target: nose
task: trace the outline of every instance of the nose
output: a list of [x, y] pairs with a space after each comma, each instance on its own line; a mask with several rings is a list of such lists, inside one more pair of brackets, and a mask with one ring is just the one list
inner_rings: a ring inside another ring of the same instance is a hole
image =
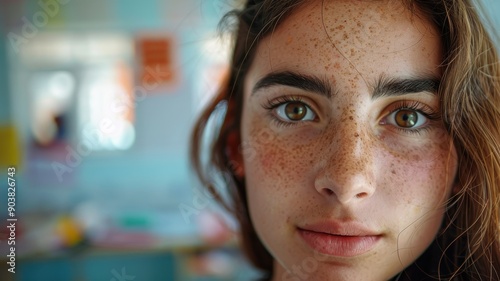
[[340, 203], [345, 205], [364, 200], [372, 196], [375, 191], [375, 181], [376, 165], [374, 157], [376, 154], [376, 145], [370, 140], [368, 135], [357, 131], [347, 134], [337, 135], [330, 139], [326, 148], [327, 153], [323, 154], [323, 158], [314, 183], [316, 191], [326, 198], [331, 199], [335, 199]]

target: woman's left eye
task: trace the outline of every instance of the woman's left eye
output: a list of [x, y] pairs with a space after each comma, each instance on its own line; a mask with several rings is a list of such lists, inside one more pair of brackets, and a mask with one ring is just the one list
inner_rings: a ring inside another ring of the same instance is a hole
[[417, 110], [405, 108], [400, 109], [396, 110], [391, 113], [384, 119], [384, 123], [393, 125], [401, 129], [415, 130], [427, 124], [429, 120], [426, 116]]
[[315, 119], [316, 115], [307, 105], [302, 102], [298, 101], [290, 101], [285, 103], [284, 103], [275, 107], [275, 114], [283, 121], [288, 122], [307, 121], [311, 121]]

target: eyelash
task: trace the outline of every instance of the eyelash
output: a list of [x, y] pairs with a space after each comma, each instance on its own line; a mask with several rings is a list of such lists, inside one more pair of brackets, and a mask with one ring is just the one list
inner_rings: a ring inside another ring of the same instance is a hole
[[[383, 120], [393, 113], [402, 110], [410, 110], [421, 114], [431, 122], [435, 123], [441, 120], [441, 114], [433, 109], [429, 106], [420, 102], [416, 101], [403, 100], [390, 105], [388, 113], [384, 115]], [[274, 122], [280, 127], [290, 127], [298, 125], [301, 121], [292, 122], [294, 121], [288, 122], [279, 119], [273, 112], [277, 107], [290, 102], [297, 102], [302, 103], [310, 110], [312, 110], [308, 103], [304, 102], [302, 97], [298, 96], [282, 96], [273, 100], [268, 99], [266, 103], [261, 106], [268, 111], [268, 113]], [[411, 134], [419, 134], [428, 130], [431, 129], [431, 126], [426, 126], [414, 129], [410, 128], [404, 128], [394, 127], [398, 130], [404, 133]]]
[[307, 105], [308, 104], [303, 102], [303, 98], [299, 96], [282, 96], [272, 100], [268, 99], [266, 104], [261, 105], [266, 109], [271, 110], [283, 104], [290, 102], [301, 102]]

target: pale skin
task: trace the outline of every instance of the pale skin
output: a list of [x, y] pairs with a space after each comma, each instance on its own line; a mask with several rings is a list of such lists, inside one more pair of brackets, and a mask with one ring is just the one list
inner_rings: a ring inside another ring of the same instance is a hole
[[[301, 7], [260, 42], [250, 69], [245, 78], [245, 94], [241, 128], [242, 157], [240, 161], [245, 179], [251, 219], [259, 237], [275, 260], [273, 280], [389, 280], [418, 258], [431, 243], [440, 229], [445, 205], [453, 190], [457, 161], [456, 151], [439, 118], [439, 100], [432, 82], [440, 78], [441, 47], [438, 32], [424, 17], [412, 15], [401, 3], [380, 1], [315, 1]], [[341, 227], [354, 224], [375, 237], [368, 247], [334, 248], [333, 253], [323, 253], [302, 238], [300, 230], [318, 222], [333, 222]], [[391, 83], [401, 86], [402, 81], [415, 82], [409, 91], [387, 86]]]

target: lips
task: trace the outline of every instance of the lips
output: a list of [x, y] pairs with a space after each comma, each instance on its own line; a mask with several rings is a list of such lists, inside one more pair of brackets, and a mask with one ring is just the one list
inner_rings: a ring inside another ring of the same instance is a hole
[[310, 247], [323, 254], [340, 257], [353, 257], [367, 253], [375, 247], [382, 237], [381, 234], [366, 227], [358, 223], [352, 222], [342, 223], [329, 221], [312, 224], [308, 224], [298, 228], [299, 237]]

